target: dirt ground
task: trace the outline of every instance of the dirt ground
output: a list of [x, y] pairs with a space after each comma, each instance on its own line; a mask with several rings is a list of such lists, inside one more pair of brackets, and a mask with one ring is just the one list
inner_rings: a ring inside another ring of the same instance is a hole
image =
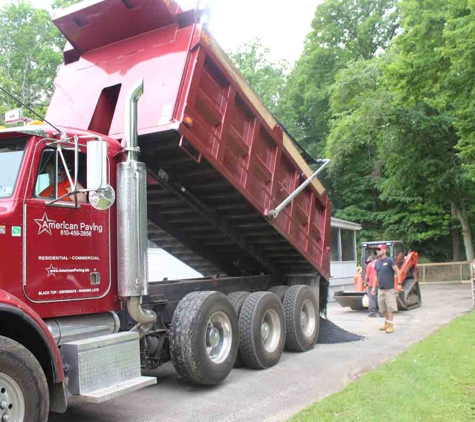
[[123, 422], [127, 421], [142, 422], [189, 422], [282, 421], [316, 401], [343, 389], [348, 383], [370, 370], [395, 357], [416, 342], [421, 340], [442, 326], [473, 309], [469, 285], [456, 284], [422, 285], [423, 307], [412, 311], [399, 313], [395, 316], [395, 333], [387, 334], [378, 330], [383, 320], [379, 318], [368, 318], [365, 312], [354, 312], [331, 301], [328, 311], [328, 318], [342, 328], [365, 337], [362, 341], [334, 344], [317, 344], [312, 351], [301, 354], [286, 352], [277, 366], [263, 371], [244, 369], [234, 369], [224, 383], [214, 388], [202, 388], [188, 385], [178, 379], [172, 365], [168, 363], [153, 373], [158, 379], [158, 384], [100, 405], [71, 404], [66, 414], [50, 416], [50, 422], [93, 422], [106, 421]]

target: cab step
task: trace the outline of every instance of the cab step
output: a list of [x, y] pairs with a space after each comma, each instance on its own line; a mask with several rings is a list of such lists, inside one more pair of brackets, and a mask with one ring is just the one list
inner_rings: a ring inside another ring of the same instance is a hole
[[157, 383], [157, 379], [153, 377], [142, 376], [132, 380], [126, 381], [105, 389], [95, 391], [88, 394], [77, 396], [77, 400], [81, 402], [88, 403], [97, 404], [119, 397], [137, 390]]

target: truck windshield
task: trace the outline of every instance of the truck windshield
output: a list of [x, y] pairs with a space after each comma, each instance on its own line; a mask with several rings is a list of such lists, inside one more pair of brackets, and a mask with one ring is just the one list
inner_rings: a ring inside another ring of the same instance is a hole
[[26, 143], [26, 138], [18, 138], [14, 140], [0, 140], [0, 198], [7, 198], [12, 196], [18, 175], [19, 170], [22, 160]]

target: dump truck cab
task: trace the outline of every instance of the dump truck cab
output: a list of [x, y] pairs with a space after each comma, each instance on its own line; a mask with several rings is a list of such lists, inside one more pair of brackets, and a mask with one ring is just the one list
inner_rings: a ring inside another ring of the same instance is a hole
[[[115, 208], [102, 212], [87, 202], [78, 202], [77, 193], [61, 198], [57, 173], [63, 171], [69, 173], [65, 176], [74, 180], [66, 182], [73, 188], [75, 179], [79, 186], [87, 186], [87, 141], [97, 141], [97, 135], [78, 130], [62, 132], [63, 140], [57, 130], [46, 126], [32, 126], [0, 131], [0, 177], [2, 184], [0, 195], [0, 213], [2, 225], [0, 240], [0, 246], [3, 252], [0, 258], [2, 287], [8, 285], [10, 294], [25, 301], [43, 318], [111, 311], [119, 309], [114, 284], [116, 265], [113, 249], [115, 232], [110, 230], [115, 220]], [[103, 142], [108, 144], [109, 159], [120, 150], [120, 145], [114, 140], [103, 138]], [[107, 178], [115, 186], [115, 166], [108, 165]], [[69, 303], [78, 301], [72, 310]]]

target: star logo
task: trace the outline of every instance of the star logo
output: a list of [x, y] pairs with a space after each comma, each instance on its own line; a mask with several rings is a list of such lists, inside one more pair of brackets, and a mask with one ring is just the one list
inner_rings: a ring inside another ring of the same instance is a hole
[[49, 233], [47, 234], [52, 235], [51, 228], [50, 230], [49, 223], [53, 223], [56, 221], [54, 220], [49, 220], [47, 216], [46, 211], [41, 219], [37, 219], [33, 220], [39, 225], [38, 235], [44, 232]]
[[47, 271], [47, 278], [51, 276], [54, 277], [57, 275], [55, 274], [57, 270], [53, 265], [54, 264], [50, 264], [50, 266], [44, 269]]

